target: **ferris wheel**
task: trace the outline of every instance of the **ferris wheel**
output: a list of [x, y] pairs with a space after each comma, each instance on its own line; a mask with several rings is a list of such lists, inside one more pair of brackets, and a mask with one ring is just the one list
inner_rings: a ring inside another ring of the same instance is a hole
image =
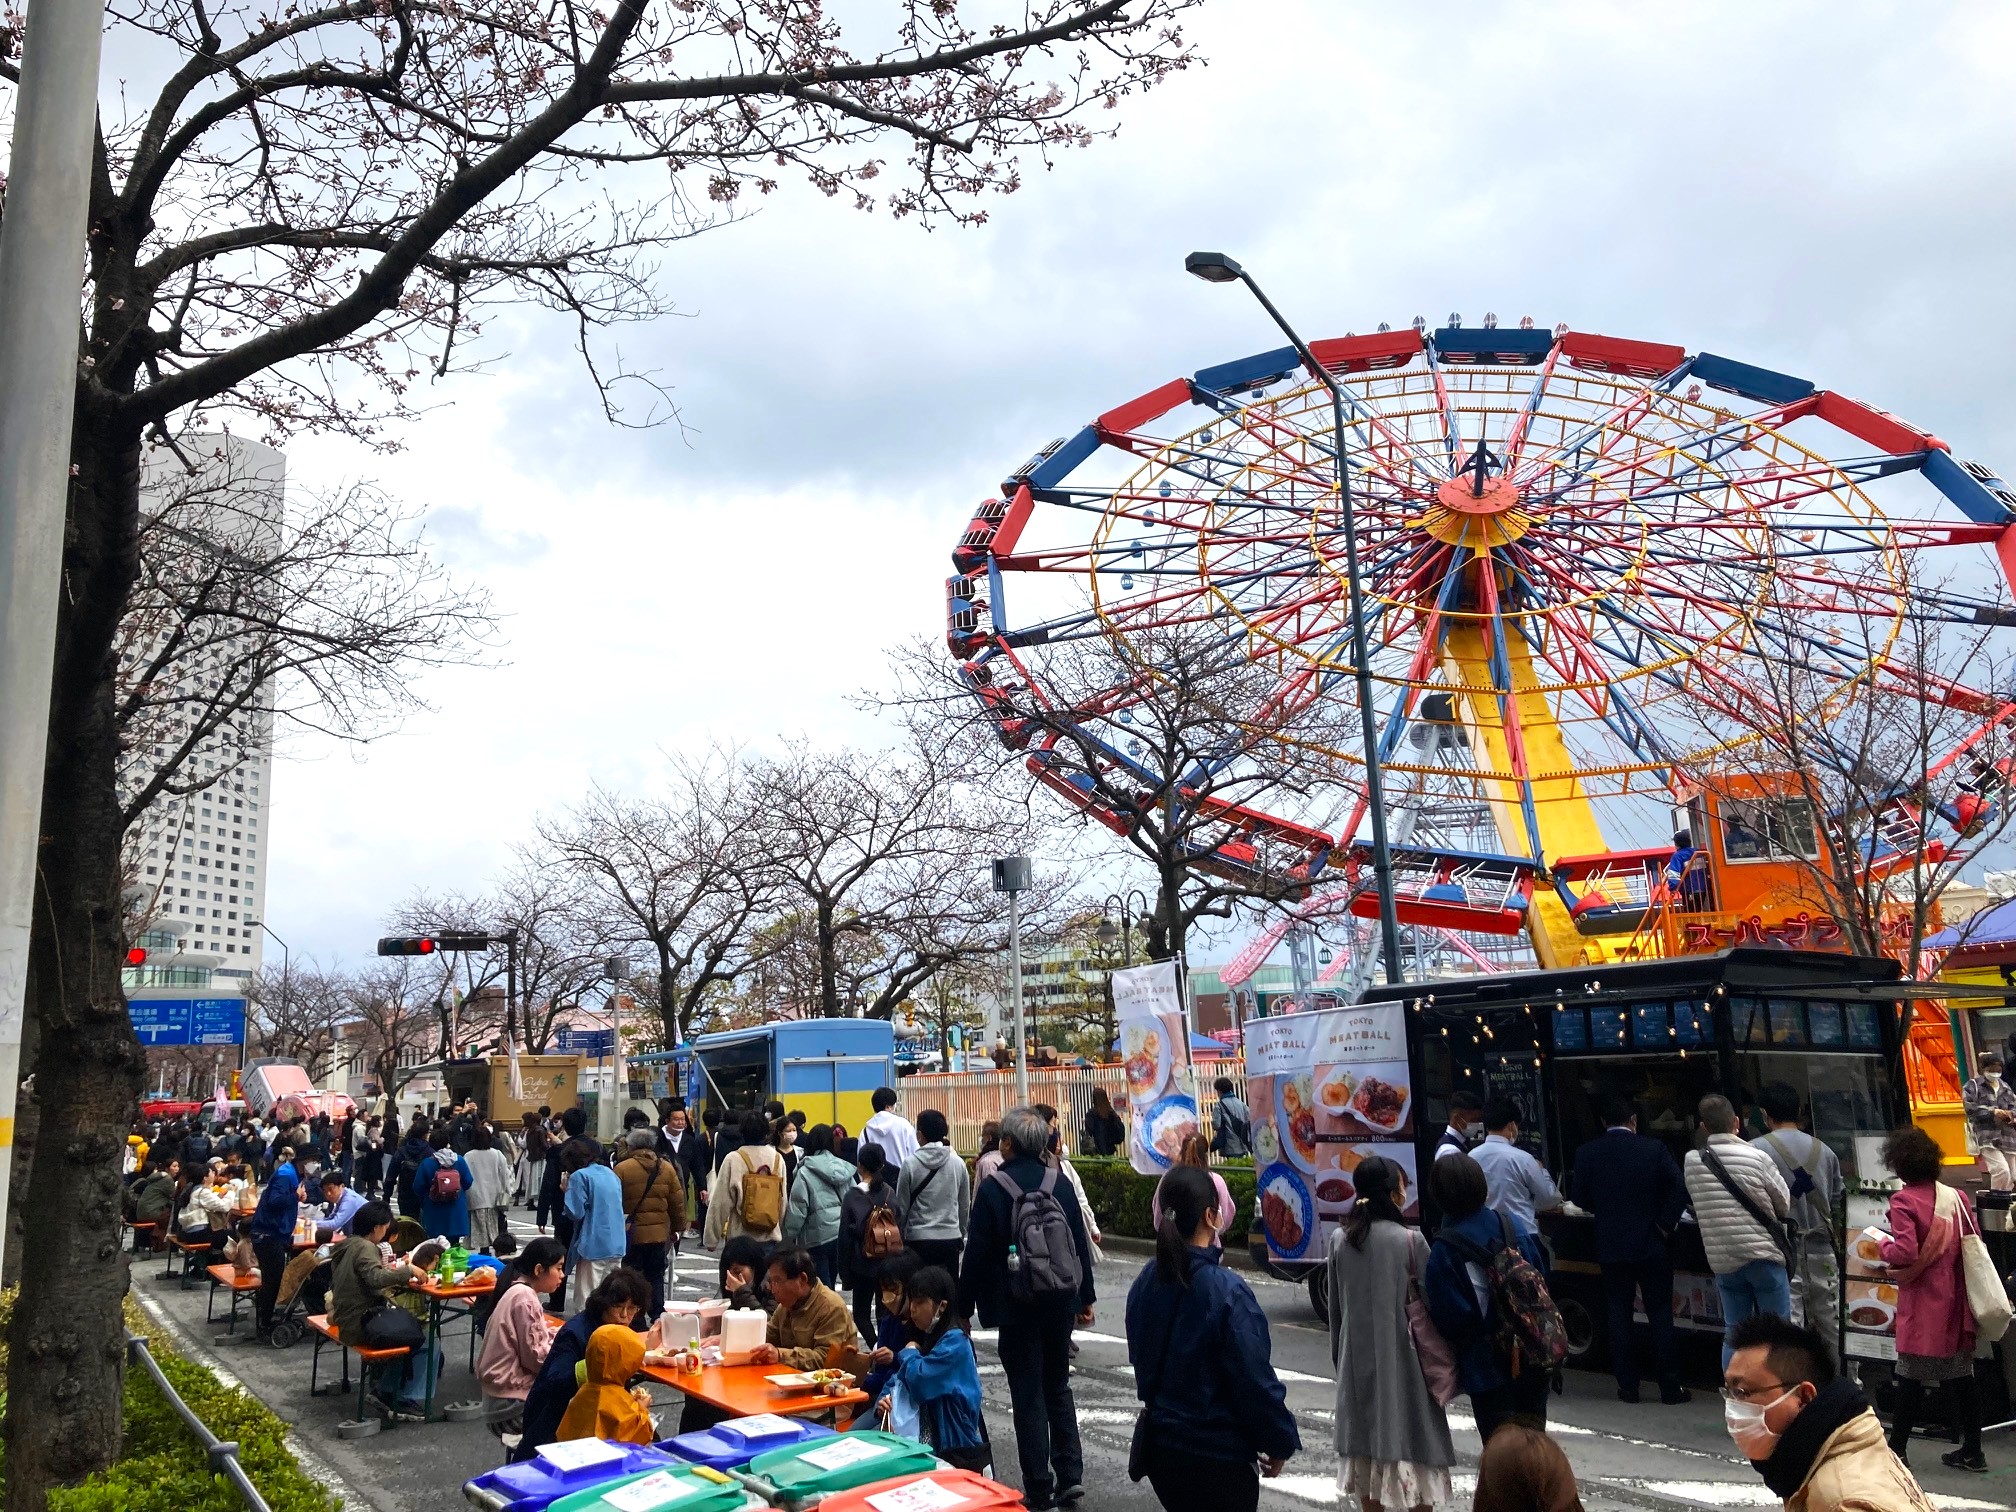
[[[1675, 849], [1674, 811], [1701, 772], [1758, 737], [1770, 667], [1797, 664], [1817, 707], [1901, 680], [1900, 645], [1925, 628], [2016, 624], [2005, 590], [2016, 555], [2016, 492], [1924, 429], [1809, 381], [1680, 345], [1451, 319], [1312, 343], [1342, 391], [1344, 473], [1355, 521], [1380, 753], [1404, 920], [1424, 927], [1503, 934], [1529, 930], [1544, 965], [1572, 959], [1595, 916], [1643, 905]], [[1312, 887], [1351, 887], [1364, 868], [1363, 731], [1357, 702], [1333, 398], [1286, 347], [1173, 378], [1037, 452], [978, 510], [953, 553], [947, 640], [968, 685], [1038, 778], [1092, 817], [1111, 823], [1087, 764], [1163, 781], [1129, 723], [1153, 690], [1161, 639], [1177, 626], [1209, 638], [1256, 670], [1272, 729], [1359, 797], [1337, 835], [1293, 813], [1240, 808], [1205, 865], [1224, 871], [1289, 866]], [[1970, 765], [1961, 812], [1911, 815], [1919, 845], [1938, 821], [1962, 833], [2003, 796], [2010, 770], [1970, 733], [1941, 760]], [[2016, 723], [2009, 690], [1973, 690], [1956, 674], [1928, 686], [1921, 662], [1910, 685], [1991, 731]], [[1112, 649], [1123, 672], [1098, 688], [1058, 687], [1046, 668], [1055, 648], [1092, 640]]]

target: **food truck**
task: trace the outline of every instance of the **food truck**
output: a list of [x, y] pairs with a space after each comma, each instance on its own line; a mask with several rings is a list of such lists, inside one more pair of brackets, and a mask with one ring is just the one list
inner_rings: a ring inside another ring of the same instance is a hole
[[[1761, 1087], [1783, 1081], [1800, 1093], [1815, 1134], [1838, 1154], [1849, 1191], [1840, 1231], [1851, 1235], [1883, 1215], [1892, 1183], [1876, 1156], [1884, 1134], [1912, 1116], [1901, 1074], [1900, 1018], [1915, 1004], [1953, 991], [1944, 984], [1903, 981], [1898, 962], [1831, 953], [1744, 946], [1661, 961], [1477, 976], [1373, 988], [1353, 1007], [1251, 1022], [1247, 1027], [1248, 1099], [1255, 1112], [1257, 1189], [1270, 1258], [1285, 1269], [1324, 1254], [1329, 1229], [1350, 1209], [1350, 1170], [1369, 1153], [1396, 1159], [1407, 1176], [1405, 1212], [1433, 1228], [1437, 1216], [1421, 1188], [1457, 1089], [1514, 1099], [1523, 1109], [1522, 1141], [1571, 1192], [1574, 1153], [1603, 1132], [1602, 1103], [1620, 1095], [1638, 1107], [1641, 1131], [1665, 1142], [1679, 1162], [1694, 1145], [1698, 1101], [1712, 1091], [1731, 1097], [1754, 1135]], [[1593, 1219], [1572, 1209], [1541, 1218], [1554, 1259], [1554, 1285], [1577, 1363], [1596, 1364], [1609, 1351]], [[1843, 1289], [1842, 1344], [1849, 1358], [1894, 1359], [1894, 1294], [1851, 1253]], [[1710, 1340], [1723, 1330], [1719, 1298], [1691, 1218], [1673, 1237], [1675, 1325]]]
[[840, 1122], [856, 1133], [871, 1118], [873, 1091], [896, 1082], [895, 1033], [890, 1020], [819, 1018], [766, 1024], [701, 1036], [674, 1050], [627, 1057], [633, 1075], [663, 1079], [664, 1092], [683, 1095], [696, 1111], [713, 1105], [729, 1118], [774, 1099], [806, 1114], [812, 1123]]
[[517, 1057], [519, 1094], [513, 1096], [511, 1058], [505, 1055], [449, 1060], [442, 1065], [442, 1078], [451, 1104], [473, 1098], [495, 1122], [516, 1128], [525, 1113], [545, 1107], [557, 1114], [577, 1104], [582, 1057], [575, 1055], [522, 1055]]

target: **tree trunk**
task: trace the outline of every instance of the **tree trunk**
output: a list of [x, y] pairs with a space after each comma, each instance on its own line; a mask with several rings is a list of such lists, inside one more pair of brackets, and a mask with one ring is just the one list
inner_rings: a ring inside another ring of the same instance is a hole
[[116, 778], [119, 745], [112, 670], [118, 628], [137, 570], [139, 437], [110, 434], [86, 412], [79, 415], [60, 605], [27, 1001], [40, 1049], [34, 1071], [40, 1126], [21, 1215], [33, 1242], [23, 1247], [20, 1294], [9, 1329], [5, 1506], [8, 1512], [40, 1510], [50, 1489], [109, 1465], [120, 1447], [124, 1336], [122, 1302], [130, 1277], [119, 1239], [122, 1138], [135, 1113], [147, 1063], [128, 1018], [121, 977], [126, 942], [120, 893], [122, 832]]
[[821, 1009], [822, 1015], [829, 1018], [841, 1017], [841, 1007], [839, 999], [837, 957], [837, 939], [831, 906], [823, 902], [816, 909], [816, 940], [818, 964], [820, 975]]

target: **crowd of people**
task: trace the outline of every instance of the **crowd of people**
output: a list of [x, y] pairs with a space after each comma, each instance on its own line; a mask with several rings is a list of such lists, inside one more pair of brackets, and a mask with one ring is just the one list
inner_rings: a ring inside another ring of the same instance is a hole
[[[987, 1125], [971, 1169], [936, 1108], [908, 1118], [885, 1087], [859, 1135], [770, 1103], [724, 1119], [710, 1106], [697, 1126], [679, 1099], [630, 1113], [614, 1149], [588, 1136], [578, 1107], [500, 1127], [471, 1102], [428, 1116], [135, 1126], [126, 1202], [134, 1224], [198, 1237], [261, 1277], [255, 1327], [271, 1329], [280, 1279], [309, 1224], [324, 1248], [307, 1284], [346, 1343], [400, 1337], [414, 1347], [374, 1385], [381, 1412], [416, 1417], [437, 1361], [425, 1344], [415, 1287], [446, 1244], [501, 1274], [484, 1309], [477, 1373], [488, 1418], [515, 1458], [557, 1438], [592, 1436], [647, 1442], [667, 1431], [632, 1378], [653, 1356], [646, 1330], [665, 1309], [672, 1257], [694, 1240], [718, 1257], [719, 1295], [768, 1316], [758, 1360], [806, 1369], [856, 1359], [873, 1406], [855, 1425], [899, 1425], [952, 1462], [982, 1469], [994, 1460], [969, 1329], [995, 1329], [1027, 1507], [1073, 1507], [1085, 1497], [1085, 1466], [1070, 1378], [1074, 1330], [1094, 1323], [1102, 1237], [1051, 1106], [1032, 1104]], [[1697, 1109], [1703, 1141], [1679, 1163], [1622, 1102], [1605, 1110], [1607, 1130], [1576, 1153], [1566, 1192], [1520, 1141], [1520, 1108], [1457, 1094], [1425, 1183], [1439, 1221], [1432, 1241], [1403, 1217], [1405, 1172], [1377, 1155], [1355, 1168], [1356, 1203], [1327, 1252], [1338, 1493], [1368, 1512], [1449, 1506], [1456, 1460], [1447, 1409], [1463, 1396], [1484, 1446], [1474, 1503], [1480, 1512], [1579, 1508], [1572, 1471], [1545, 1429], [1549, 1395], [1565, 1347], [1538, 1216], [1571, 1200], [1592, 1216], [1614, 1338], [1628, 1339], [1642, 1298], [1661, 1402], [1685, 1403], [1670, 1312], [1670, 1237], [1691, 1207], [1724, 1303], [1724, 1410], [1728, 1434], [1775, 1492], [1804, 1511], [1928, 1506], [1907, 1465], [1928, 1387], [1939, 1390], [1962, 1438], [1945, 1465], [1984, 1468], [1972, 1365], [1976, 1334], [1959, 1257], [1969, 1206], [1939, 1180], [1939, 1147], [1915, 1127], [1891, 1134], [1882, 1154], [1899, 1181], [1881, 1251], [1897, 1285], [1898, 1400], [1887, 1432], [1817, 1326], [1839, 1306], [1832, 1217], [1842, 1178], [1835, 1154], [1802, 1128], [1790, 1088], [1767, 1087], [1758, 1101], [1765, 1129], [1746, 1140], [1734, 1105], [1711, 1095]], [[1237, 1216], [1213, 1155], [1243, 1151], [1251, 1117], [1223, 1081], [1214, 1142], [1192, 1138], [1152, 1194], [1156, 1252], [1127, 1288], [1124, 1326], [1141, 1407], [1129, 1467], [1171, 1512], [1257, 1507], [1260, 1483], [1302, 1449], [1253, 1290], [1223, 1266], [1223, 1236]], [[1612, 1349], [1619, 1398], [1640, 1400], [1637, 1352]], [[1082, 1131], [1104, 1150], [1125, 1140], [1096, 1102]], [[514, 1235], [509, 1207], [533, 1206], [537, 1235]], [[690, 1400], [677, 1432], [711, 1425], [709, 1409]]]

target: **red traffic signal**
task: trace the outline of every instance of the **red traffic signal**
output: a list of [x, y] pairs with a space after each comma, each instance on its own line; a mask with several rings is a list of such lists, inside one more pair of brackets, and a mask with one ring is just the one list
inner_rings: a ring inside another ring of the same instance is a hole
[[144, 965], [147, 959], [148, 952], [144, 947], [130, 947], [126, 953], [126, 963], [128, 967], [138, 967]]
[[376, 950], [379, 956], [407, 956], [432, 954], [439, 948], [437, 940], [430, 936], [416, 937], [380, 937]]

